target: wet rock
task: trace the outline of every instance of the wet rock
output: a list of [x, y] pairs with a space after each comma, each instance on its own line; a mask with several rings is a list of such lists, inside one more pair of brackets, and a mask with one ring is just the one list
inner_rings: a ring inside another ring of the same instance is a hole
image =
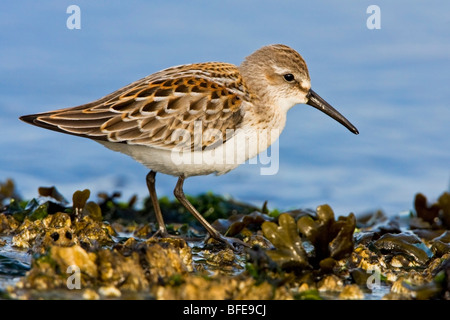
[[412, 267], [415, 266], [411, 264], [411, 261], [410, 261], [402, 255], [394, 255], [390, 261], [390, 265], [394, 268], [403, 268]]
[[319, 281], [318, 286], [319, 293], [320, 292], [338, 292], [342, 291], [343, 287], [343, 281], [337, 276], [333, 274], [329, 275], [326, 275], [323, 279]]
[[82, 298], [86, 300], [99, 300], [100, 298], [99, 294], [94, 290], [89, 288], [87, 289], [85, 289], [82, 295]]
[[428, 300], [433, 298], [441, 294], [442, 292], [442, 286], [438, 283], [434, 281], [427, 283], [420, 286], [415, 287], [413, 286], [409, 286], [406, 284], [402, 284], [407, 287], [411, 290], [411, 295], [414, 299], [419, 300]]
[[[56, 189], [42, 187], [37, 198], [27, 203], [11, 200], [0, 214], [0, 244], [5, 243], [3, 249], [10, 250], [11, 244], [27, 249], [32, 255], [31, 270], [28, 264], [21, 264], [20, 281], [6, 292], [15, 299], [33, 299], [59, 296], [80, 299], [126, 299], [131, 298], [186, 299], [365, 299], [391, 288], [385, 299], [450, 299], [450, 250], [450, 238], [446, 220], [447, 195], [443, 194], [432, 206], [419, 197], [416, 206], [421, 212], [420, 217], [406, 212], [397, 218], [388, 218], [380, 211], [356, 222], [353, 214], [336, 219], [330, 206], [319, 206], [315, 211], [295, 210], [282, 214], [267, 210], [242, 212], [229, 206], [223, 197], [210, 197], [206, 195], [197, 201], [203, 205], [201, 211], [223, 228], [253, 246], [238, 253], [193, 236], [204, 233], [192, 228], [188, 215], [179, 210], [179, 203], [162, 200], [165, 217], [167, 208], [179, 221], [168, 225], [169, 233], [185, 235], [188, 242], [180, 238], [149, 238], [157, 230], [146, 212], [133, 209], [135, 198], [126, 203], [119, 202], [117, 194], [106, 196], [99, 205], [89, 200], [90, 193], [86, 190], [75, 193], [73, 207], [68, 207]], [[80, 275], [81, 290], [69, 290], [69, 285], [76, 284], [76, 274]], [[371, 291], [369, 284], [379, 284], [384, 288]], [[107, 222], [101, 220], [115, 216], [120, 217]], [[12, 257], [2, 264], [13, 262], [19, 261]]]
[[450, 253], [446, 253], [446, 254], [442, 256], [438, 262], [440, 264], [436, 268], [432, 270], [432, 275], [434, 276], [433, 280], [436, 284], [440, 285], [442, 289], [441, 296], [443, 299], [450, 300]]
[[20, 223], [10, 215], [6, 215], [2, 213], [1, 215], [0, 213], [0, 234], [5, 234], [5, 235], [13, 233], [18, 227], [19, 227]]
[[[182, 263], [188, 272], [194, 272], [192, 251], [184, 239], [178, 238], [160, 238], [162, 239], [155, 238], [151, 238], [147, 240], [146, 239], [145, 244], [150, 245], [156, 244], [160, 244], [164, 248], [170, 248], [176, 251]], [[137, 247], [140, 248], [140, 246]]]
[[145, 239], [150, 237], [156, 230], [152, 224], [145, 224], [143, 225], [137, 226], [134, 232], [133, 233], [134, 236]]
[[445, 296], [446, 290], [445, 278], [445, 274], [442, 269], [445, 268], [445, 262], [440, 264], [439, 268], [435, 270], [435, 275], [432, 279], [423, 274], [410, 274], [406, 276], [400, 278], [393, 284], [390, 291], [403, 297], [419, 300], [427, 300], [439, 297], [440, 296]]
[[74, 266], [78, 267], [83, 275], [88, 277], [94, 280], [97, 278], [98, 271], [96, 261], [97, 256], [93, 253], [89, 253], [79, 246], [76, 245], [71, 247], [61, 247], [55, 246], [51, 247], [50, 252], [50, 257], [56, 264], [62, 272], [66, 272], [69, 266]]
[[229, 269], [236, 265], [235, 261], [236, 257], [232, 249], [226, 248], [228, 249], [221, 250], [218, 252], [204, 252], [203, 255], [206, 259], [207, 263], [213, 266], [220, 266], [225, 269]]
[[339, 295], [339, 299], [344, 300], [360, 300], [364, 299], [364, 294], [358, 285], [353, 284], [349, 285], [344, 286], [344, 287]]
[[350, 273], [352, 278], [355, 283], [359, 286], [363, 286], [367, 287], [368, 280], [372, 273], [368, 272], [365, 270], [361, 268], [355, 268], [350, 271]]
[[214, 279], [197, 276], [184, 278], [184, 282], [177, 286], [159, 286], [156, 291], [156, 298], [163, 300], [220, 300], [231, 299], [236, 291], [237, 281], [233, 279], [226, 278]]
[[13, 246], [20, 248], [27, 249], [32, 247], [36, 238], [43, 235], [45, 232], [45, 226], [41, 220], [32, 221], [26, 218], [24, 221], [16, 231], [14, 237], [13, 235], [12, 242]]
[[150, 244], [146, 247], [142, 247], [142, 250], [145, 250], [144, 258], [147, 266], [146, 271], [150, 283], [154, 283], [163, 282], [163, 283], [172, 277], [180, 275], [186, 275], [191, 267], [187, 266], [180, 255], [180, 251], [171, 244], [166, 242], [156, 243]]
[[39, 252], [43, 254], [48, 247], [53, 246], [69, 247], [78, 244], [77, 240], [73, 234], [70, 227], [65, 227], [61, 228], [51, 228], [47, 229], [44, 235], [35, 241], [32, 252]]
[[59, 212], [52, 215], [50, 215], [43, 220], [43, 223], [46, 228], [70, 228], [72, 225], [71, 219], [68, 213]]
[[272, 249], [274, 248], [271, 242], [261, 234], [263, 233], [259, 231], [259, 232], [252, 234], [249, 236], [244, 235], [244, 242], [248, 244], [251, 248], [256, 246], [267, 249]]
[[391, 293], [395, 294], [403, 298], [404, 299], [410, 299], [412, 298], [414, 294], [413, 290], [412, 289], [405, 285], [405, 280], [402, 278], [394, 282], [391, 287]]
[[44, 255], [40, 255], [32, 261], [32, 267], [25, 277], [17, 283], [17, 287], [40, 290], [47, 290], [59, 288], [67, 289], [74, 279], [75, 285], [78, 280], [79, 285], [84, 288], [91, 286], [95, 283], [97, 275], [97, 267], [95, 263], [96, 255], [92, 253], [87, 252], [79, 246], [67, 247], [61, 247], [55, 246], [50, 248], [48, 252]]
[[450, 231], [446, 231], [442, 233], [437, 237], [435, 239], [434, 237], [433, 241], [439, 241], [445, 243], [450, 243]]
[[101, 295], [108, 298], [117, 298], [121, 297], [121, 291], [115, 287], [110, 285], [111, 286], [108, 286], [100, 287], [98, 291], [100, 295]]
[[434, 240], [432, 243], [431, 250], [435, 256], [440, 257], [448, 253], [450, 253], [450, 243], [446, 243], [439, 240]]
[[95, 221], [89, 216], [85, 216], [80, 220], [74, 222], [73, 231], [76, 235], [80, 244], [82, 244], [86, 247], [92, 247], [98, 244], [105, 245], [111, 244], [114, 242], [112, 236], [116, 234], [113, 228], [109, 225], [101, 222]]
[[260, 284], [256, 284], [251, 281], [243, 281], [238, 284], [239, 293], [233, 298], [238, 300], [243, 299], [249, 299], [258, 300], [265, 299], [263, 300], [274, 299], [280, 299], [279, 295], [285, 296], [285, 293], [280, 292], [274, 293], [274, 288], [269, 282], [264, 282]]
[[319, 264], [320, 270], [324, 273], [328, 273], [332, 272], [334, 267], [337, 265], [337, 261], [334, 259], [330, 257], [328, 258], [326, 258], [320, 261]]
[[[98, 252], [97, 264], [98, 268], [99, 280], [102, 285], [107, 288], [119, 288], [122, 290], [127, 290], [136, 291], [147, 290], [149, 286], [145, 273], [140, 263], [140, 257], [137, 252], [133, 252], [128, 256], [124, 256], [116, 251], [114, 250], [103, 249]], [[108, 296], [105, 292], [100, 294]]]

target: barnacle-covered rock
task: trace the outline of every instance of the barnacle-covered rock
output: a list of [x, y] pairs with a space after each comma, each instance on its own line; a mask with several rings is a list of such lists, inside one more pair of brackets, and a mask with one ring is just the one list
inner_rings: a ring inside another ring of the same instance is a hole
[[234, 253], [231, 249], [227, 248], [223, 250], [221, 250], [218, 252], [210, 252], [212, 251], [203, 252], [203, 256], [205, 257], [206, 261], [206, 263], [215, 267], [219, 267], [220, 266], [221, 271], [231, 271], [237, 266], [236, 261], [236, 257]]
[[342, 291], [340, 293], [338, 298], [344, 300], [360, 300], [364, 299], [364, 294], [360, 287], [358, 285], [354, 284], [350, 284], [343, 287]]
[[108, 287], [120, 288], [122, 290], [126, 290], [137, 291], [146, 290], [149, 288], [149, 284], [146, 278], [145, 272], [140, 263], [140, 256], [138, 252], [133, 252], [127, 256], [125, 256], [115, 250], [103, 249], [97, 253], [97, 260], [99, 279], [100, 282], [103, 286]]
[[74, 222], [73, 230], [77, 237], [79, 242], [86, 247], [91, 247], [97, 245], [97, 244], [106, 245], [112, 244], [114, 242], [112, 236], [116, 235], [115, 230], [108, 224], [100, 222], [94, 220], [88, 216], [84, 216], [82, 219]]
[[144, 257], [147, 266], [146, 271], [148, 274], [149, 281], [152, 283], [157, 283], [160, 281], [164, 281], [173, 277], [187, 274], [189, 270], [189, 267], [183, 263], [183, 259], [180, 255], [179, 250], [169, 243], [165, 242], [160, 242], [158, 243], [154, 243], [141, 248], [145, 251]]
[[[0, 205], [0, 270], [22, 278], [7, 290], [0, 287], [0, 297], [19, 299], [56, 298], [83, 299], [333, 299], [376, 299], [386, 292], [384, 299], [450, 299], [450, 235], [448, 226], [449, 194], [445, 193], [430, 206], [424, 196], [416, 196], [416, 214], [406, 212], [396, 216], [388, 216], [379, 211], [358, 219], [356, 232], [354, 214], [336, 219], [329, 205], [319, 206], [315, 211], [301, 209], [282, 214], [235, 203], [223, 197], [207, 194], [196, 198], [190, 197], [210, 221], [218, 219], [214, 224], [225, 235], [238, 237], [254, 247], [236, 252], [203, 240], [204, 228], [197, 228], [190, 215], [177, 202], [162, 197], [160, 203], [170, 234], [182, 237], [161, 238], [153, 235], [157, 229], [151, 219], [151, 206], [140, 210], [133, 208], [136, 197], [127, 202], [119, 202], [119, 193], [103, 194], [98, 204], [89, 200], [90, 190], [74, 192], [72, 207], [54, 187], [39, 189], [39, 197], [27, 202], [9, 196], [9, 205]], [[69, 290], [79, 280], [80, 290]]]
[[37, 237], [42, 236], [45, 232], [45, 226], [42, 220], [38, 220], [32, 221], [26, 218], [24, 221], [16, 231], [14, 237], [13, 235], [12, 242], [13, 246], [20, 248], [27, 249], [32, 247]]
[[78, 242], [77, 238], [73, 235], [73, 231], [68, 227], [64, 227], [60, 228], [51, 228], [47, 230], [43, 236], [38, 239], [33, 247], [33, 251], [36, 252], [44, 253], [47, 248], [53, 245], [63, 247], [69, 247], [79, 243]]
[[[162, 239], [154, 238], [149, 238], [143, 243], [150, 246], [154, 244], [158, 244], [165, 248], [165, 247], [173, 249], [177, 252], [176, 254], [180, 259], [184, 266], [181, 268], [185, 268], [188, 272], [192, 272], [194, 270], [193, 263], [193, 258], [191, 249], [184, 239], [178, 238], [160, 238]], [[140, 248], [141, 244], [137, 244], [137, 248]]]
[[55, 246], [51, 247], [50, 252], [50, 257], [62, 271], [67, 273], [67, 269], [71, 266], [77, 266], [80, 270], [83, 275], [88, 277], [91, 279], [96, 279], [98, 273], [98, 269], [96, 263], [97, 256], [93, 253], [89, 253], [79, 246], [75, 245], [71, 247], [63, 247]]
[[94, 284], [97, 276], [96, 254], [87, 252], [79, 246], [63, 247], [53, 246], [46, 254], [39, 256], [32, 261], [32, 268], [27, 274], [18, 284], [19, 287], [41, 290], [46, 290], [58, 288], [68, 288], [68, 281], [70, 281], [70, 277], [76, 273], [79, 275], [78, 279], [82, 287], [90, 286]]
[[343, 281], [337, 276], [333, 274], [329, 275], [326, 275], [323, 279], [319, 281], [318, 286], [319, 293], [320, 292], [341, 292], [344, 286], [343, 285]]
[[194, 276], [185, 278], [179, 285], [173, 286], [158, 286], [156, 293], [156, 298], [164, 300], [190, 300], [194, 299], [199, 300], [220, 300], [231, 299], [237, 285], [237, 281], [227, 278], [222, 278], [217, 280], [198, 276]]
[[11, 215], [7, 215], [1, 212], [0, 217], [0, 234], [10, 234], [12, 233], [19, 227], [20, 223]]
[[262, 229], [265, 237], [269, 239], [276, 249], [267, 251], [267, 255], [281, 266], [285, 268], [291, 268], [295, 267], [304, 268], [309, 266], [308, 258], [297, 230], [294, 218], [287, 214], [280, 214], [278, 221], [279, 225], [272, 222], [264, 222], [262, 225]]

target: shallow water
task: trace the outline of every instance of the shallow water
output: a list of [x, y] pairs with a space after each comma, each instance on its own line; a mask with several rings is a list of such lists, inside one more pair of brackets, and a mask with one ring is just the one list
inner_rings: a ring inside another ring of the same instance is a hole
[[31, 255], [22, 250], [15, 248], [11, 246], [11, 237], [7, 236], [1, 236], [0, 240], [6, 240], [6, 245], [0, 247], [0, 291], [4, 290], [9, 286], [13, 286], [20, 278], [24, 276], [26, 272], [30, 269], [31, 259]]
[[[172, 65], [201, 61], [219, 60], [239, 64], [244, 57], [264, 44], [285, 43], [298, 50], [308, 63], [314, 90], [339, 110], [358, 127], [361, 135], [355, 136], [326, 116], [306, 105], [295, 106], [290, 112], [286, 127], [279, 141], [279, 169], [276, 175], [262, 176], [259, 165], [244, 165], [222, 177], [199, 177], [186, 180], [186, 193], [196, 194], [211, 190], [257, 205], [269, 200], [269, 207], [284, 209], [330, 204], [340, 216], [380, 208], [391, 214], [410, 209], [414, 193], [421, 191], [432, 199], [448, 188], [450, 175], [450, 117], [448, 84], [450, 79], [450, 40], [447, 27], [450, 3], [436, 0], [433, 6], [418, 1], [413, 5], [378, 0], [382, 17], [381, 30], [368, 30], [366, 24], [368, 3], [336, 3], [330, 0], [319, 4], [259, 2], [256, 8], [253, 3], [233, 1], [224, 6], [219, 3], [197, 4], [146, 4], [135, 2], [84, 3], [80, 5], [83, 19], [81, 30], [68, 30], [65, 25], [67, 15], [62, 5], [29, 1], [4, 3], [0, 12], [0, 148], [0, 179], [13, 178], [24, 198], [33, 198], [38, 187], [54, 185], [68, 198], [75, 190], [88, 188], [92, 191], [120, 190], [126, 199], [136, 193], [141, 199], [147, 195], [145, 180], [147, 169], [127, 157], [108, 150], [94, 142], [33, 127], [20, 122], [18, 116], [89, 102], [146, 75]], [[160, 195], [171, 195], [176, 182], [175, 178], [157, 175], [157, 190]]]

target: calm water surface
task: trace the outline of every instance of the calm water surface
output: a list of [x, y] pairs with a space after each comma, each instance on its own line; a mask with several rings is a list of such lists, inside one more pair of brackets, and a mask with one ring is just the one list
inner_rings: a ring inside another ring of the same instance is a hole
[[[4, 2], [0, 6], [0, 180], [14, 178], [22, 196], [29, 198], [36, 196], [38, 186], [55, 185], [68, 199], [76, 189], [90, 188], [92, 192], [120, 190], [126, 198], [132, 195], [147, 196], [145, 181], [147, 169], [125, 156], [111, 151], [92, 141], [48, 131], [22, 123], [17, 119], [20, 115], [82, 104], [94, 100], [146, 75], [173, 65], [204, 61], [223, 61], [239, 64], [245, 56], [262, 46], [273, 43], [284, 43], [298, 50], [307, 61], [314, 89], [359, 128], [360, 135], [356, 136], [318, 111], [306, 105], [298, 105], [289, 112], [286, 127], [279, 140], [279, 169], [275, 175], [264, 176], [260, 174], [261, 165], [247, 164], [221, 177], [209, 176], [188, 179], [185, 186], [186, 193], [197, 194], [210, 190], [258, 205], [268, 199], [271, 208], [289, 209], [329, 203], [337, 214], [359, 213], [380, 208], [391, 215], [411, 208], [414, 194], [421, 191], [433, 200], [450, 187], [450, 90], [450, 69], [449, 2], [436, 0], [432, 6], [420, 1], [393, 4], [387, 1], [378, 1], [381, 11], [381, 30], [368, 30], [366, 24], [368, 2], [345, 1], [337, 3], [331, 0], [313, 4], [266, 1], [230, 1], [226, 4], [195, 1], [176, 5], [163, 2], [78, 1], [81, 11], [81, 30], [67, 30], [66, 25], [68, 2], [46, 3], [31, 1]], [[157, 190], [160, 195], [171, 195], [177, 179], [168, 176], [157, 175]]]

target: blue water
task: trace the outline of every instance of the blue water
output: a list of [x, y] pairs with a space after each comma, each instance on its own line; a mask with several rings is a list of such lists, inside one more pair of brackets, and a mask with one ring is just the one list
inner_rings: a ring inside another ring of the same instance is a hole
[[[0, 3], [0, 182], [11, 176], [16, 182], [20, 193], [27, 198], [35, 196], [40, 185], [55, 185], [68, 199], [76, 189], [89, 188], [94, 192], [120, 190], [126, 198], [136, 193], [142, 198], [147, 195], [145, 180], [147, 169], [125, 156], [111, 151], [94, 142], [33, 127], [17, 120], [20, 115], [82, 104], [96, 99], [148, 74], [173, 65], [205, 61], [223, 61], [239, 64], [245, 56], [262, 46], [273, 43], [284, 43], [298, 50], [308, 63], [313, 89], [344, 114], [361, 132], [357, 137], [318, 111], [306, 105], [298, 105], [289, 112], [287, 124], [279, 142], [280, 158], [279, 170], [276, 175], [262, 176], [258, 165], [244, 165], [224, 176], [195, 177], [187, 180], [185, 187], [187, 193], [196, 194], [210, 190], [258, 205], [267, 199], [271, 208], [289, 209], [329, 203], [337, 214], [359, 213], [380, 208], [391, 215], [411, 208], [414, 194], [421, 191], [433, 200], [449, 188], [450, 172], [450, 2], [443, 0], [429, 4], [423, 1], [322, 1], [315, 3], [293, 1], [191, 1], [180, 4], [164, 1], [21, 1]], [[70, 30], [66, 28], [67, 6], [77, 4], [81, 10], [81, 30]], [[381, 30], [368, 30], [366, 7], [375, 3], [381, 8]], [[157, 192], [171, 197], [176, 178], [157, 175]]]

